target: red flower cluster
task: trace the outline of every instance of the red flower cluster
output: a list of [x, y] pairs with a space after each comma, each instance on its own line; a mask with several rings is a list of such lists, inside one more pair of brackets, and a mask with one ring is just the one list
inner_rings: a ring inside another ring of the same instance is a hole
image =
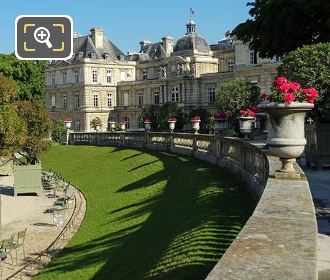
[[240, 110], [240, 116], [243, 117], [255, 117], [256, 113], [255, 115], [255, 112], [252, 111], [251, 108], [250, 109], [242, 110]]
[[193, 122], [201, 121], [201, 120], [200, 116], [196, 115], [197, 116], [193, 116], [191, 119], [192, 123]]
[[261, 93], [259, 97], [260, 99], [264, 101], [268, 99], [269, 95], [265, 93]]
[[144, 118], [144, 123], [151, 123], [150, 119], [146, 118], [145, 120]]
[[273, 89], [273, 94], [270, 96], [264, 93], [259, 97], [263, 100], [270, 99], [270, 101], [281, 102], [285, 102], [287, 105], [294, 101], [303, 102], [314, 103], [314, 100], [318, 97], [318, 93], [316, 89], [312, 87], [305, 89], [302, 88], [300, 84], [296, 82], [292, 82], [288, 80], [284, 77], [277, 77], [274, 82]]
[[216, 112], [214, 115], [214, 119], [216, 120], [220, 120], [227, 119], [227, 117], [226, 113], [222, 112]]
[[177, 120], [177, 118], [175, 117], [170, 117], [168, 120], [168, 122], [176, 122]]
[[318, 92], [315, 88], [311, 87], [309, 88], [307, 88], [303, 90], [303, 92], [308, 103], [312, 103], [313, 104], [315, 99], [318, 97]]

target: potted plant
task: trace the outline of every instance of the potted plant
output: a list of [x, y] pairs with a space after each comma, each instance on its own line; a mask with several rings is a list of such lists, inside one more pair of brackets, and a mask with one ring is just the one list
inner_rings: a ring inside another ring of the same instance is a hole
[[227, 129], [227, 114], [223, 112], [217, 112], [213, 115], [215, 122], [216, 126], [216, 130], [221, 131]]
[[91, 127], [98, 132], [102, 126], [102, 120], [98, 117], [94, 118], [90, 123]]
[[121, 120], [120, 122], [120, 126], [121, 130], [125, 131], [126, 127], [126, 121], [125, 120]]
[[144, 121], [145, 129], [147, 131], [149, 131], [151, 128], [151, 123], [150, 119], [146, 118]]
[[252, 125], [255, 118], [255, 112], [251, 110], [251, 108], [243, 110], [240, 110], [239, 124], [239, 129], [242, 134], [243, 134], [245, 139], [248, 139], [248, 135], [252, 132]]
[[194, 116], [191, 118], [192, 128], [194, 130], [194, 134], [197, 134], [199, 129], [200, 129], [200, 124], [201, 120], [200, 116], [196, 115], [197, 116]]
[[110, 120], [109, 122], [108, 120], [109, 127], [111, 131], [114, 131], [116, 126], [116, 122], [112, 120]]
[[67, 116], [64, 120], [64, 122], [66, 129], [70, 129], [72, 125], [72, 118], [68, 117]]
[[171, 131], [171, 133], [174, 131], [176, 122], [177, 122], [177, 118], [175, 117], [170, 117], [168, 120], [169, 127]]
[[272, 89], [272, 94], [268, 96], [267, 101], [259, 104], [259, 107], [265, 110], [269, 116], [268, 138], [267, 143], [270, 148], [270, 150], [274, 155], [279, 157], [282, 162], [282, 168], [275, 173], [275, 177], [282, 178], [298, 178], [301, 176], [294, 170], [293, 163], [296, 158], [303, 153], [306, 142], [304, 130], [305, 114], [314, 107], [314, 100], [318, 97], [318, 93], [316, 89], [312, 87], [303, 89], [299, 83], [290, 81], [283, 77], [278, 77], [274, 82]]

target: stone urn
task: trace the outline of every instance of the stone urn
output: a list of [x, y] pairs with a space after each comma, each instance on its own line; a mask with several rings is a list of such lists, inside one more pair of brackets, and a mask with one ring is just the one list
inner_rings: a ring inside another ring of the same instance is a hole
[[72, 120], [68, 119], [64, 120], [64, 122], [66, 129], [70, 129], [72, 125]]
[[194, 129], [194, 134], [197, 134], [200, 128], [200, 120], [191, 120], [192, 126], [193, 131]]
[[295, 171], [293, 164], [296, 158], [300, 156], [303, 152], [306, 144], [304, 129], [305, 116], [307, 112], [311, 110], [315, 105], [308, 103], [293, 102], [290, 104], [271, 102], [273, 103], [265, 103], [258, 105], [258, 107], [264, 109], [267, 113], [269, 117], [268, 132], [268, 136], [267, 143], [272, 154], [279, 157], [282, 163], [282, 168], [274, 174], [276, 178], [300, 178], [300, 174]]
[[168, 120], [169, 128], [171, 132], [173, 132], [175, 128], [176, 122], [175, 120]]
[[254, 117], [248, 116], [246, 117], [242, 116], [238, 118], [239, 120], [239, 129], [241, 134], [243, 134], [245, 139], [248, 139], [248, 135], [252, 132], [252, 126], [254, 119]]
[[95, 130], [98, 132], [101, 128], [101, 124], [97, 123], [95, 125]]
[[150, 131], [151, 127], [151, 121], [150, 120], [146, 120], [144, 121], [145, 129], [146, 131]]
[[123, 130], [123, 132], [126, 128], [126, 122], [121, 122], [120, 125], [121, 130]]
[[112, 121], [107, 122], [109, 123], [109, 127], [111, 131], [114, 131], [116, 122]]

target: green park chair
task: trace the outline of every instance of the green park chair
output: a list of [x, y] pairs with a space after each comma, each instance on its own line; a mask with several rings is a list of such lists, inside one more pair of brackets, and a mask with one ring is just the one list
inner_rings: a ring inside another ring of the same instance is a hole
[[0, 274], [2, 277], [2, 264], [6, 258], [7, 259], [10, 256], [11, 259], [12, 269], [14, 269], [14, 264], [11, 252], [12, 248], [13, 241], [13, 237], [12, 235], [9, 239], [5, 239], [1, 241], [0, 246], [0, 268], [1, 274]]
[[25, 230], [21, 231], [20, 231], [15, 235], [13, 235], [12, 249], [14, 249], [16, 254], [16, 264], [17, 266], [18, 258], [17, 252], [19, 248], [22, 248], [23, 254], [25, 259], [25, 256], [26, 258], [24, 245], [26, 234], [27, 229], [25, 227]]

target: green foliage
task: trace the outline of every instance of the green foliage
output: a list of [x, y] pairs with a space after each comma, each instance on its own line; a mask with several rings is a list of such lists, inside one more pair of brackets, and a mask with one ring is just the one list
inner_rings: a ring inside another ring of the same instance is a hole
[[284, 76], [291, 80], [299, 82], [304, 87], [314, 86], [319, 92], [319, 98], [315, 101], [318, 108], [317, 115], [320, 121], [325, 121], [330, 122], [330, 43], [321, 43], [300, 48], [288, 54], [283, 61], [283, 63], [279, 70], [279, 74]]
[[18, 93], [21, 100], [44, 100], [45, 82], [45, 71], [46, 61], [36, 61], [18, 60], [14, 54], [0, 54], [0, 73], [4, 76], [12, 78], [20, 89]]
[[26, 123], [27, 130], [28, 132], [26, 140], [22, 147], [23, 156], [26, 157], [28, 164], [36, 164], [38, 161], [38, 157], [41, 152], [47, 150], [50, 146], [49, 135], [51, 127], [51, 123], [48, 115], [45, 110], [42, 102], [34, 101], [19, 101], [17, 105], [19, 117]]
[[247, 6], [251, 6], [249, 13], [252, 19], [248, 19], [245, 23], [241, 23], [233, 30], [233, 34], [246, 43], [250, 41], [250, 47], [259, 52], [261, 57], [272, 57], [276, 55], [281, 56], [302, 46], [317, 43], [330, 41], [330, 24], [329, 19], [330, 1], [320, 0], [256, 0], [247, 4]]
[[66, 130], [63, 120], [55, 120], [52, 125], [52, 132], [51, 136], [53, 141], [60, 143], [62, 139], [63, 134], [65, 134]]
[[18, 88], [15, 82], [11, 79], [6, 77], [1, 74], [0, 75], [0, 104], [12, 103], [12, 102], [16, 101], [18, 96], [17, 97]]
[[184, 113], [183, 113], [181, 108], [175, 103], [166, 103], [161, 106], [153, 105], [148, 106], [144, 109], [142, 113], [142, 117], [150, 119], [152, 123], [151, 122], [152, 129], [168, 129], [168, 119], [171, 117], [176, 117], [177, 119], [176, 128], [178, 129], [182, 129], [184, 124]]
[[51, 169], [62, 173], [67, 180], [79, 187], [86, 197], [88, 205], [86, 214], [82, 225], [63, 251], [56, 255], [38, 276], [34, 280], [81, 279], [123, 279], [127, 280], [148, 279], [204, 279], [235, 238], [254, 209], [254, 202], [235, 176], [222, 170], [215, 166], [187, 157], [160, 152], [144, 152], [135, 150], [106, 147], [64, 146], [55, 146], [42, 156], [43, 167], [47, 170]]
[[234, 80], [223, 83], [218, 90], [217, 94], [216, 99], [217, 106], [219, 111], [224, 112], [231, 118], [238, 114], [239, 110], [248, 108], [257, 103], [257, 100], [259, 96], [260, 91], [258, 87], [245, 80]]

